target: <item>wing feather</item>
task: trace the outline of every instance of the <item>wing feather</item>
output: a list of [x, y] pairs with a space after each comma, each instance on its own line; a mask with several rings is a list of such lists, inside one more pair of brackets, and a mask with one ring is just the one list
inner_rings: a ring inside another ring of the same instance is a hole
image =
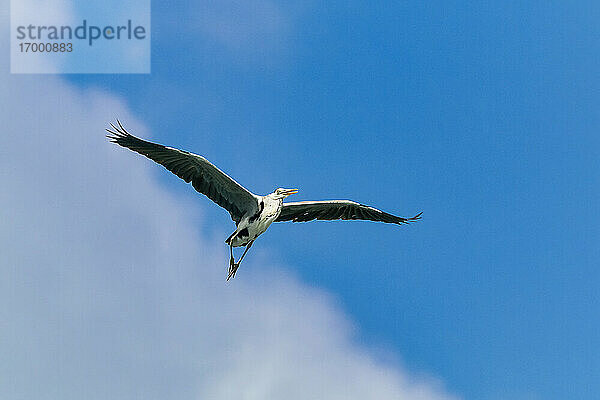
[[117, 126], [111, 123], [112, 129], [106, 129], [109, 133], [108, 137], [112, 142], [141, 154], [162, 165], [168, 170], [186, 182], [191, 183], [195, 190], [205, 195], [220, 206], [226, 209], [237, 224], [245, 214], [255, 212], [258, 207], [258, 198], [203, 157], [189, 152], [142, 140], [130, 134], [117, 119]]
[[366, 205], [347, 200], [331, 200], [329, 201], [316, 201], [294, 202], [284, 203], [280, 214], [276, 222], [290, 221], [297, 222], [306, 222], [314, 220], [367, 220], [398, 224], [406, 224], [421, 219], [422, 212], [410, 218], [396, 216]]

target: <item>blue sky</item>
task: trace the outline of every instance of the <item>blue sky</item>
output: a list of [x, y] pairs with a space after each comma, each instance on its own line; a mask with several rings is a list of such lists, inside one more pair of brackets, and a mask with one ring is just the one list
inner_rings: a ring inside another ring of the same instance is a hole
[[[78, 76], [72, 80], [83, 86], [99, 86], [124, 95], [132, 108], [151, 126], [154, 140], [202, 153], [257, 193], [267, 193], [279, 186], [300, 188], [298, 199], [350, 198], [407, 216], [424, 210], [423, 222], [403, 228], [364, 223], [314, 223], [301, 226], [276, 226], [257, 244], [287, 263], [305, 282], [332, 291], [357, 323], [365, 343], [397, 349], [409, 366], [441, 376], [452, 390], [469, 398], [528, 396], [536, 398], [591, 398], [600, 390], [598, 236], [598, 70], [600, 6], [592, 3], [529, 2], [513, 5], [463, 2], [407, 2], [400, 4], [337, 2], [294, 9], [278, 3], [285, 27], [261, 27], [260, 16], [223, 12], [233, 25], [241, 24], [235, 46], [207, 38], [195, 30], [195, 12], [182, 5], [153, 3], [151, 76]], [[208, 230], [228, 224], [227, 215], [200, 199], [198, 203], [210, 217]], [[196, 195], [164, 172], [164, 184], [185, 196]], [[253, 272], [248, 267], [239, 277]]]
[[[152, 73], [148, 75], [71, 75], [66, 80], [80, 88], [98, 88], [122, 97], [134, 114], [146, 124], [153, 140], [202, 154], [256, 193], [265, 194], [280, 186], [300, 188], [297, 200], [349, 198], [409, 217], [423, 210], [423, 221], [404, 227], [359, 222], [276, 224], [256, 243], [235, 279], [249, 279], [264, 256], [276, 259], [306, 284], [331, 293], [358, 328], [359, 342], [388, 356], [394, 353], [410, 370], [440, 378], [450, 392], [468, 399], [594, 399], [600, 390], [599, 260], [599, 92], [600, 6], [591, 2], [503, 4], [459, 2], [406, 2], [402, 3], [314, 2], [302, 6], [256, 1], [243, 5], [234, 2], [197, 4], [152, 2]], [[190, 202], [203, 215], [198, 231], [227, 235], [234, 228], [226, 213], [157, 166], [154, 172], [167, 191]]]

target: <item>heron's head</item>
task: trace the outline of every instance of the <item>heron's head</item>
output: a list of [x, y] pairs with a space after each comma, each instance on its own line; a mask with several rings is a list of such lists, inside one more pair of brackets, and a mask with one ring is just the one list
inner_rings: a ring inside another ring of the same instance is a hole
[[273, 193], [274, 198], [279, 199], [283, 199], [293, 194], [295, 194], [299, 191], [297, 189], [293, 189], [277, 188]]

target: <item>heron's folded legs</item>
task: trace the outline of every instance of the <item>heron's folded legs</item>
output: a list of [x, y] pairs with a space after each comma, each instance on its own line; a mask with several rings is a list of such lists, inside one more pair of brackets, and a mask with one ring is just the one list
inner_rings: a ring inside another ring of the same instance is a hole
[[234, 276], [237, 269], [239, 265], [235, 263], [235, 261], [233, 253], [233, 247], [234, 246], [230, 245], [230, 257], [228, 273], [227, 281]]
[[229, 270], [231, 273], [231, 270], [233, 266], [235, 263], [233, 252], [233, 247], [234, 246], [230, 245], [230, 262], [229, 260], [230, 266]]
[[229, 271], [227, 279], [227, 281], [231, 278], [235, 277], [236, 272], [238, 268], [244, 257], [252, 245], [254, 241], [250, 241], [246, 247], [242, 255], [237, 263], [235, 263], [233, 255], [233, 250], [231, 245], [230, 248], [230, 254], [231, 254]]
[[254, 241], [252, 239], [247, 245], [244, 252], [243, 253], [240, 259], [237, 264], [239, 265], [242, 261], [244, 257], [252, 245]]

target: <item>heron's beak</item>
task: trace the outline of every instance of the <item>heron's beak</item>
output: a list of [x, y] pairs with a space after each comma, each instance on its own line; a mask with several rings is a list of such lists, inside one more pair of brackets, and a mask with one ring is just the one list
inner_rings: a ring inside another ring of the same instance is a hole
[[284, 193], [284, 194], [286, 197], [294, 194], [298, 193], [298, 189], [287, 189]]

